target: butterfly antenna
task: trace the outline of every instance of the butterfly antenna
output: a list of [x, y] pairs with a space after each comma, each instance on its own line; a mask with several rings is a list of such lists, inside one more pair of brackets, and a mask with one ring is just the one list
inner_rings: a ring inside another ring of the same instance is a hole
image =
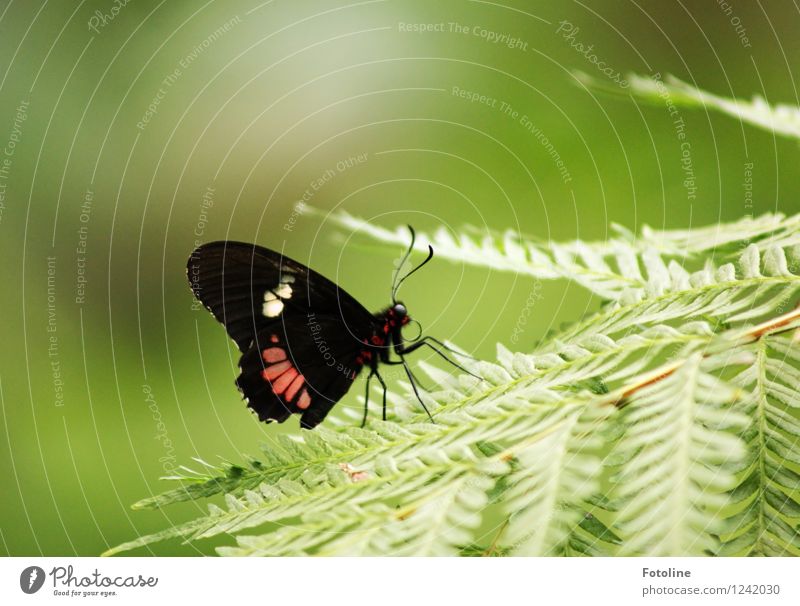
[[404, 281], [413, 274], [420, 269], [430, 261], [433, 257], [434, 251], [431, 245], [428, 246], [429, 253], [425, 260], [401, 278], [393, 288], [392, 295], [392, 299], [396, 304], [396, 294], [399, 288]]
[[411, 241], [409, 246], [402, 259], [396, 268], [393, 279], [391, 295], [393, 304], [397, 302], [395, 298], [398, 287], [399, 289], [398, 277], [410, 255], [414, 248], [416, 237], [415, 231], [411, 225], [407, 225], [411, 235]]

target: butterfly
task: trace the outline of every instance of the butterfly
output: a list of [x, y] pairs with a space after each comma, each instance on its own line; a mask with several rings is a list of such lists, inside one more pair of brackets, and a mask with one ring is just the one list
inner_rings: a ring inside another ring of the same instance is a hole
[[293, 414], [301, 414], [300, 425], [306, 429], [315, 428], [349, 389], [363, 368], [368, 368], [363, 426], [367, 419], [370, 380], [377, 378], [383, 390], [383, 419], [386, 420], [386, 383], [379, 371], [379, 364], [402, 365], [418, 400], [429, 417], [433, 420], [419, 393], [418, 382], [404, 357], [424, 345], [467, 374], [477, 376], [449, 358], [443, 351], [455, 351], [437, 339], [419, 334], [412, 340], [404, 339], [402, 331], [412, 320], [404, 304], [396, 299], [401, 283], [431, 260], [434, 252], [430, 245], [425, 260], [401, 277], [400, 272], [414, 249], [415, 231], [409, 226], [412, 241], [394, 276], [391, 293], [391, 306], [373, 314], [336, 284], [313, 270], [279, 252], [248, 243], [229, 241], [218, 241], [201, 245], [191, 253], [187, 266], [187, 275], [193, 294], [225, 328], [241, 352], [237, 385], [247, 403], [261, 421], [282, 423]]

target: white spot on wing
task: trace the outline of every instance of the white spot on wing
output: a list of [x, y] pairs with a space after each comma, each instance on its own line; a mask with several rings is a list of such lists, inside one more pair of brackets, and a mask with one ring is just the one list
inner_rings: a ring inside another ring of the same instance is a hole
[[281, 300], [273, 298], [272, 300], [265, 301], [262, 307], [262, 314], [266, 317], [274, 318], [281, 314], [283, 310], [284, 306], [283, 302]]
[[285, 283], [283, 283], [275, 290], [275, 294], [282, 299], [289, 299], [293, 293], [291, 286]]
[[264, 296], [264, 303], [262, 309], [262, 314], [267, 317], [276, 317], [281, 314], [284, 308], [283, 300], [287, 300], [291, 298], [293, 291], [290, 285], [295, 281], [294, 276], [290, 275], [282, 274], [280, 278], [280, 283], [273, 289], [265, 291]]

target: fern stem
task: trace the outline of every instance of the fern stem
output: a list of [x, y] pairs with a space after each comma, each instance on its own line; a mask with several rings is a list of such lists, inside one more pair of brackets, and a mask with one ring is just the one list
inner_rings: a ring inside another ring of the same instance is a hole
[[[757, 497], [762, 503], [759, 508], [757, 521], [759, 532], [758, 538], [754, 546], [760, 546], [767, 529], [764, 517], [764, 500], [766, 492], [766, 470], [765, 465], [767, 448], [766, 441], [766, 412], [765, 408], [766, 398], [766, 389], [763, 381], [757, 381], [758, 394], [757, 399], [758, 423], [758, 451], [756, 455], [759, 467], [759, 487]], [[758, 376], [766, 376], [766, 344], [764, 340], [758, 340], [757, 359]], [[759, 551], [764, 552], [763, 547]]]
[[496, 550], [501, 536], [508, 526], [510, 522], [510, 518], [506, 517], [500, 527], [498, 531], [495, 535], [491, 543], [488, 547], [482, 554], [483, 557], [490, 557]]

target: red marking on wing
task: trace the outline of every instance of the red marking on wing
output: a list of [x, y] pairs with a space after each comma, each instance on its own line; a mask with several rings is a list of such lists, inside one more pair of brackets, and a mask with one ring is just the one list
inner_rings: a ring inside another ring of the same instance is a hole
[[305, 379], [303, 375], [299, 374], [292, 382], [285, 391], [284, 396], [287, 402], [291, 402], [295, 397], [297, 393], [304, 383]]
[[371, 340], [372, 344], [377, 345], [382, 345], [384, 342], [384, 338], [383, 338], [379, 335], [372, 335]]
[[299, 374], [295, 368], [291, 368], [284, 372], [277, 380], [272, 383], [273, 392], [277, 395], [282, 395]]
[[271, 347], [263, 351], [262, 356], [265, 362], [272, 363], [279, 362], [287, 359], [286, 353], [282, 348], [278, 347]]
[[[269, 383], [274, 395], [282, 396], [287, 403], [293, 401], [305, 382], [305, 378], [286, 357], [285, 351], [281, 348], [275, 347], [266, 349], [262, 353], [262, 358], [270, 364], [262, 372], [262, 377]], [[306, 389], [303, 389], [297, 406], [303, 409], [310, 407], [311, 401]]]
[[278, 343], [279, 341], [278, 335], [274, 334], [272, 335], [271, 335], [270, 339], [272, 343]]
[[281, 375], [285, 372], [290, 368], [292, 368], [292, 364], [288, 360], [269, 366], [262, 371], [262, 377], [270, 382]]

